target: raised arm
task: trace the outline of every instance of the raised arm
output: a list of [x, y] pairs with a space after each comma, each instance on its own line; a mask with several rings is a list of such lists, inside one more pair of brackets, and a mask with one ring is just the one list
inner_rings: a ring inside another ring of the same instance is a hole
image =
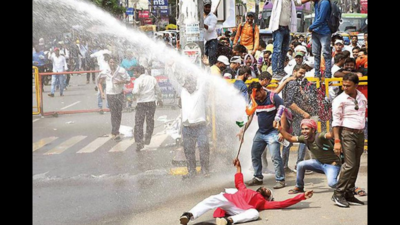
[[292, 76], [290, 77], [289, 77], [279, 84], [279, 86], [273, 91], [278, 94], [279, 94], [285, 86], [289, 81], [296, 80], [296, 78]]

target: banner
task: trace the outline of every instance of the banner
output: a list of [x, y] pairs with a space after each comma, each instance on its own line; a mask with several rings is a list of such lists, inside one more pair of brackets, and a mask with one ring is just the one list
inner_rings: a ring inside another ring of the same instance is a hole
[[236, 23], [235, 8], [235, 0], [226, 0], [225, 2], [226, 18], [222, 25], [224, 29], [225, 28], [236, 27]]

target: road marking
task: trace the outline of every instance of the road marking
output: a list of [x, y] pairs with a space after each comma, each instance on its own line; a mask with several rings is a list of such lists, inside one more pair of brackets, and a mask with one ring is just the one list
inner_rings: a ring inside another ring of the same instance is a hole
[[78, 153], [91, 153], [95, 151], [95, 150], [101, 146], [111, 138], [109, 137], [99, 137], [77, 152]]
[[109, 152], [120, 152], [127, 151], [125, 150], [129, 147], [135, 142], [133, 138], [130, 138], [126, 140], [123, 140], [114, 146]]
[[79, 101], [76, 102], [71, 104], [60, 109], [62, 109], [62, 110], [70, 107], [79, 103], [81, 102]]
[[34, 143], [33, 144], [33, 152], [42, 147], [58, 138], [59, 137], [53, 137], [55, 136], [51, 137], [44, 138]]
[[153, 136], [152, 135], [151, 143], [149, 145], [145, 145], [144, 149], [140, 150], [143, 151], [153, 151], [157, 150], [164, 141], [168, 136], [169, 135], [163, 132], [159, 132], [161, 133], [158, 133]]
[[59, 154], [66, 150], [87, 137], [88, 136], [75, 136], [65, 141], [59, 145], [45, 153], [44, 154], [44, 155]]
[[[169, 172], [169, 174], [176, 175], [184, 175], [188, 174], [188, 172], [187, 167], [174, 167], [176, 168], [171, 168]], [[201, 167], [197, 166], [196, 169], [197, 173], [200, 173], [201, 169]]]
[[36, 119], [32, 121], [34, 122], [33, 123], [39, 120], [41, 119]]

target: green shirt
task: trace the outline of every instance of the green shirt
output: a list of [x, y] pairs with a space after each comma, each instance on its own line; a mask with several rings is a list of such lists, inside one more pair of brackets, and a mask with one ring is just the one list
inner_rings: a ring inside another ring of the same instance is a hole
[[341, 165], [340, 158], [334, 153], [333, 148], [333, 144], [331, 140], [327, 139], [324, 137], [326, 133], [327, 132], [323, 132], [321, 133], [316, 133], [316, 136], [313, 142], [309, 142], [305, 140], [303, 135], [299, 136], [298, 138], [298, 142], [306, 144], [309, 150], [310, 150], [317, 160], [324, 164], [331, 164], [336, 161], [336, 165]]

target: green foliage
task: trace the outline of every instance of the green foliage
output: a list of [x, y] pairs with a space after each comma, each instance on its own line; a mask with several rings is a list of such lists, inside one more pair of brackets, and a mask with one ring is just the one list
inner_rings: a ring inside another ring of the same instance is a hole
[[125, 7], [120, 6], [119, 4], [119, 0], [91, 0], [92, 2], [106, 11], [114, 15], [119, 15], [124, 14], [126, 10]]

